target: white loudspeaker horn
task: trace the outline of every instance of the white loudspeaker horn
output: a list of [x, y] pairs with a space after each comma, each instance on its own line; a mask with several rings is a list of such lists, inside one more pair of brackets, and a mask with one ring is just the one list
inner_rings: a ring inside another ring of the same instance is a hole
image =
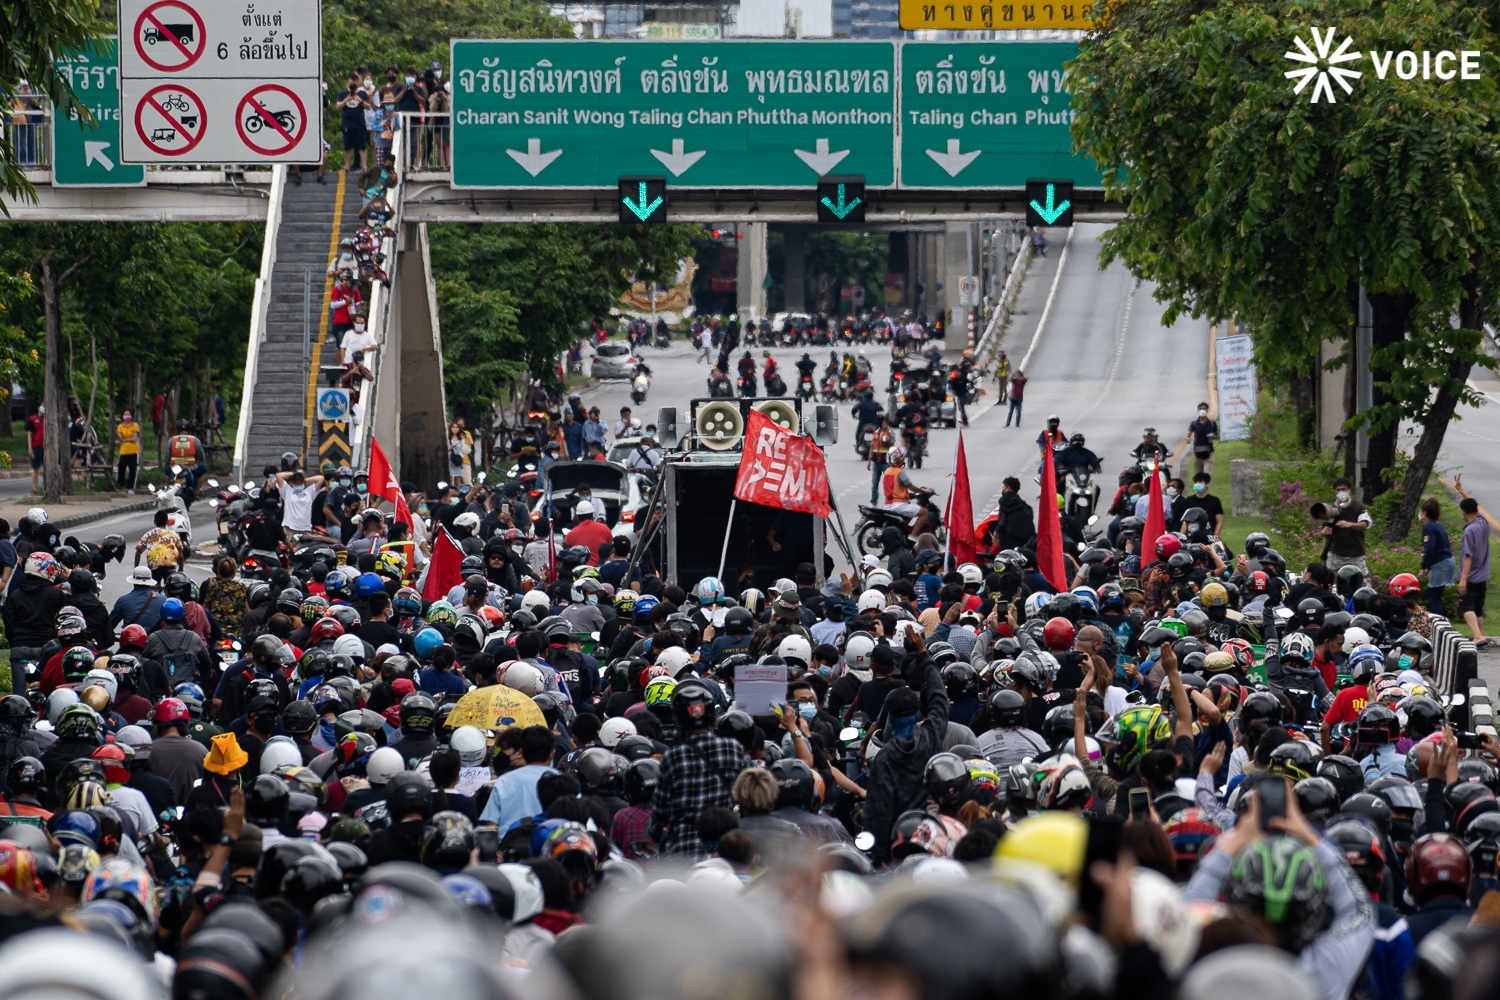
[[706, 449], [718, 451], [731, 450], [739, 444], [744, 435], [744, 420], [737, 405], [729, 401], [717, 400], [699, 407], [696, 413], [694, 424], [699, 444]]
[[794, 433], [798, 433], [800, 429], [800, 420], [795, 406], [791, 403], [781, 399], [768, 399], [755, 404], [753, 408], [766, 416], [774, 423]]

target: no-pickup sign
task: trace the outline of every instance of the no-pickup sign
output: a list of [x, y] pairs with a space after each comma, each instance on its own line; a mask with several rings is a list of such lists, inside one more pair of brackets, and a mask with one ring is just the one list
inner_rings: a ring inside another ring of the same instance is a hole
[[276, 84], [268, 83], [255, 88], [242, 97], [236, 110], [236, 125], [240, 137], [248, 148], [261, 155], [269, 157], [280, 156], [295, 149], [305, 132], [307, 123], [306, 112], [301, 99], [289, 88]]
[[158, 86], [147, 93], [135, 104], [134, 119], [136, 138], [152, 152], [163, 157], [177, 157], [188, 153], [198, 146], [207, 130], [208, 115], [202, 101], [194, 91], [176, 85]]
[[204, 22], [195, 9], [182, 0], [161, 0], [147, 7], [135, 20], [132, 35], [136, 52], [149, 67], [164, 73], [181, 73], [193, 66], [203, 54], [206, 41]]

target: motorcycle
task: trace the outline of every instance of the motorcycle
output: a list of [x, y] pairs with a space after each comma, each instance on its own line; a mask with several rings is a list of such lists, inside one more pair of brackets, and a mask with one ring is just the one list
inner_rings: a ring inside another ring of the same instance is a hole
[[812, 401], [816, 395], [816, 388], [813, 378], [810, 374], [804, 374], [800, 376], [797, 391], [797, 397], [805, 401]]
[[734, 398], [734, 388], [727, 377], [720, 377], [716, 379], [709, 379], [707, 383], [710, 397], [715, 399], [724, 398]]
[[1092, 472], [1087, 469], [1074, 469], [1068, 471], [1065, 476], [1066, 499], [1065, 504], [1065, 514], [1076, 516], [1085, 516], [1097, 510], [1100, 497], [1100, 489], [1092, 480]]
[[[862, 554], [880, 555], [884, 551], [879, 540], [885, 528], [893, 525], [910, 537], [916, 518], [910, 519], [882, 507], [867, 505], [859, 505], [861, 520], [855, 527], [856, 542]], [[926, 510], [928, 516], [922, 531], [933, 533], [940, 541], [946, 537], [939, 507], [932, 501], [933, 491], [921, 488], [912, 488], [912, 500]], [[908, 545], [912, 539], [908, 536]]]
[[663, 328], [658, 330], [655, 337], [655, 346], [659, 349], [665, 350], [669, 348], [671, 340], [670, 336], [670, 332]]
[[856, 437], [855, 446], [858, 456], [862, 459], [868, 459], [877, 428], [874, 424], [866, 423], [859, 430]]
[[[184, 545], [184, 553], [190, 557], [192, 553], [192, 530], [191, 521], [187, 511], [188, 500], [184, 499], [184, 492], [191, 493], [192, 489], [185, 484], [185, 471], [179, 466], [172, 466], [176, 479], [171, 485], [161, 489], [152, 484], [147, 488], [154, 494], [156, 509], [168, 511], [168, 520], [167, 527], [178, 535]], [[214, 489], [218, 489], [217, 480], [209, 479], [206, 484]]]
[[836, 402], [842, 399], [844, 394], [844, 386], [837, 375], [825, 378], [821, 389], [823, 401], [829, 403]]
[[632, 385], [631, 400], [637, 405], [643, 404], [646, 400], [651, 379], [645, 372], [637, 372], [633, 378]]
[[757, 385], [754, 376], [748, 378], [742, 377], [737, 380], [738, 392], [740, 396], [747, 398], [755, 397]]
[[913, 468], [921, 468], [927, 445], [927, 431], [924, 429], [919, 431], [905, 433], [903, 436], [906, 443], [907, 464]]
[[765, 377], [765, 386], [767, 395], [778, 397], [786, 395], [786, 386], [779, 374], [771, 373]]

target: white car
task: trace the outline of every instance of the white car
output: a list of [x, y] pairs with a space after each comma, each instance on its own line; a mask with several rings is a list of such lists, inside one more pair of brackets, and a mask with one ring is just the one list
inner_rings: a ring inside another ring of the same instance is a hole
[[621, 341], [606, 341], [596, 347], [592, 370], [593, 377], [600, 379], [627, 379], [631, 377], [637, 361], [632, 354], [629, 343]]
[[532, 503], [531, 518], [535, 525], [545, 516], [548, 484], [552, 487], [556, 526], [564, 532], [572, 527], [572, 508], [576, 501], [575, 492], [580, 485], [589, 485], [594, 500], [603, 502], [605, 510], [602, 522], [612, 527], [622, 522], [630, 523], [646, 504], [651, 486], [650, 481], [614, 462], [584, 461], [554, 462], [537, 481], [538, 495]]

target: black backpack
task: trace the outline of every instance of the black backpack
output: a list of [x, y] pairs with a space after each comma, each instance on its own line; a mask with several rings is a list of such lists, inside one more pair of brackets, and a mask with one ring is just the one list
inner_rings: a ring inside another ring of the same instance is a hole
[[196, 634], [184, 629], [163, 629], [157, 633], [164, 650], [160, 658], [168, 677], [168, 689], [173, 690], [182, 683], [197, 683], [199, 675], [199, 664], [192, 639]]

